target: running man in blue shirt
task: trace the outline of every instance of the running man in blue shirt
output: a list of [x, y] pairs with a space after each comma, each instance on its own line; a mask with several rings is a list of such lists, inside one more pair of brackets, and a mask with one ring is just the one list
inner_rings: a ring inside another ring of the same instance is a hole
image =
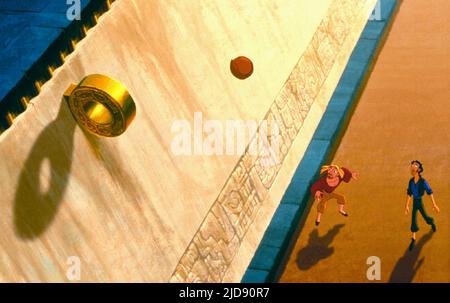
[[437, 231], [436, 230], [436, 226], [432, 217], [428, 216], [423, 206], [422, 197], [425, 192], [429, 195], [433, 204], [433, 208], [438, 214], [440, 211], [435, 201], [432, 190], [428, 183], [421, 175], [424, 169], [422, 164], [419, 160], [415, 160], [411, 162], [411, 173], [413, 177], [409, 182], [407, 192], [407, 200], [405, 210], [405, 214], [408, 214], [410, 209], [409, 207], [411, 200], [413, 200], [412, 219], [411, 227], [412, 237], [410, 245], [408, 250], [413, 250], [416, 238], [416, 233], [419, 229], [417, 223], [417, 212], [419, 211], [426, 222], [426, 223], [432, 227], [433, 232]]

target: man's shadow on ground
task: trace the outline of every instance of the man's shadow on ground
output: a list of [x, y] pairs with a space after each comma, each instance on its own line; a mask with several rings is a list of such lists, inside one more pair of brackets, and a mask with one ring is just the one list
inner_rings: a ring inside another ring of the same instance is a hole
[[407, 248], [404, 254], [397, 262], [393, 270], [389, 279], [389, 283], [404, 283], [411, 282], [421, 266], [423, 265], [424, 261], [424, 257], [418, 260], [420, 253], [425, 244], [431, 239], [433, 235], [432, 230], [426, 234], [418, 241], [417, 241], [413, 250], [409, 252], [409, 248]]
[[334, 247], [329, 247], [340, 230], [346, 224], [338, 224], [332, 228], [323, 236], [319, 236], [318, 229], [314, 229], [309, 236], [308, 245], [300, 250], [297, 255], [297, 264], [300, 270], [307, 270], [316, 265], [319, 261], [327, 258], [331, 256], [334, 252]]

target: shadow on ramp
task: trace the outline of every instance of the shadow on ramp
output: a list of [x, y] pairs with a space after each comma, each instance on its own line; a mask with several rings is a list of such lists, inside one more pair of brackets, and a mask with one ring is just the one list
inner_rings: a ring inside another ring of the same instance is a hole
[[316, 228], [311, 232], [309, 236], [308, 245], [300, 250], [297, 255], [297, 264], [300, 270], [307, 270], [316, 265], [319, 261], [327, 258], [331, 256], [334, 252], [334, 247], [330, 247], [331, 244], [336, 236], [339, 232], [341, 228], [345, 226], [345, 224], [338, 224], [329, 230], [325, 235], [320, 237], [318, 233], [318, 229]]
[[[25, 162], [20, 174], [15, 196], [14, 215], [14, 223], [16, 234], [23, 239], [34, 239], [43, 233], [52, 222], [56, 214], [66, 189], [71, 169], [74, 134], [76, 123], [71, 114], [66, 103], [62, 100], [56, 119], [47, 125], [39, 135], [32, 148]], [[45, 160], [49, 165], [49, 181], [45, 180], [48, 185], [43, 188], [41, 173]]]
[[424, 261], [424, 257], [418, 260], [420, 253], [425, 244], [432, 238], [433, 233], [434, 232], [430, 231], [419, 240], [415, 245], [414, 249], [411, 251], [407, 248], [404, 254], [397, 262], [389, 279], [389, 283], [404, 283], [411, 282], [421, 266], [423, 265]]

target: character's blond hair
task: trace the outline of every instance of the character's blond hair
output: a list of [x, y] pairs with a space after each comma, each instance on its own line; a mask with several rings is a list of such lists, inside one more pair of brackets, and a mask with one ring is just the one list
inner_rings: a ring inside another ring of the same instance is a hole
[[326, 165], [322, 166], [321, 171], [320, 169], [320, 174], [322, 174], [326, 172], [327, 172], [328, 169], [332, 167], [336, 169], [338, 172], [341, 178], [343, 178], [345, 173], [344, 172], [338, 165], [332, 164], [330, 165]]

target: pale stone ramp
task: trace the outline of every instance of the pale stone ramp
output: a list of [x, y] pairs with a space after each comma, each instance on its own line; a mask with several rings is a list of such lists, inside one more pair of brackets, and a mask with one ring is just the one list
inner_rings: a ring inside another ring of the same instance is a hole
[[[81, 262], [81, 281], [240, 281], [245, 270], [317, 125], [352, 50], [375, 4], [375, 0], [273, 1], [174, 1], [118, 0], [79, 44], [27, 109], [0, 138], [1, 211], [0, 216], [0, 281], [66, 281], [67, 257], [78, 256]], [[171, 125], [176, 120], [185, 119], [192, 125], [195, 112], [201, 112], [204, 120], [262, 120], [266, 116], [283, 125], [283, 162], [271, 170], [258, 165], [259, 158], [252, 159], [252, 170], [242, 172], [236, 164], [242, 156], [175, 156], [171, 150]], [[137, 118], [123, 136], [110, 139], [98, 139], [84, 134], [76, 125], [62, 99], [63, 93], [72, 82], [78, 83], [84, 76], [93, 73], [101, 73], [117, 79], [128, 88], [137, 105]], [[255, 67], [253, 75], [244, 81], [234, 78], [229, 71], [229, 61], [240, 54], [251, 58]], [[200, 254], [190, 259], [193, 246]], [[244, 176], [242, 184], [235, 176]], [[198, 248], [196, 240], [204, 242]], [[232, 187], [231, 193], [225, 185]]]

